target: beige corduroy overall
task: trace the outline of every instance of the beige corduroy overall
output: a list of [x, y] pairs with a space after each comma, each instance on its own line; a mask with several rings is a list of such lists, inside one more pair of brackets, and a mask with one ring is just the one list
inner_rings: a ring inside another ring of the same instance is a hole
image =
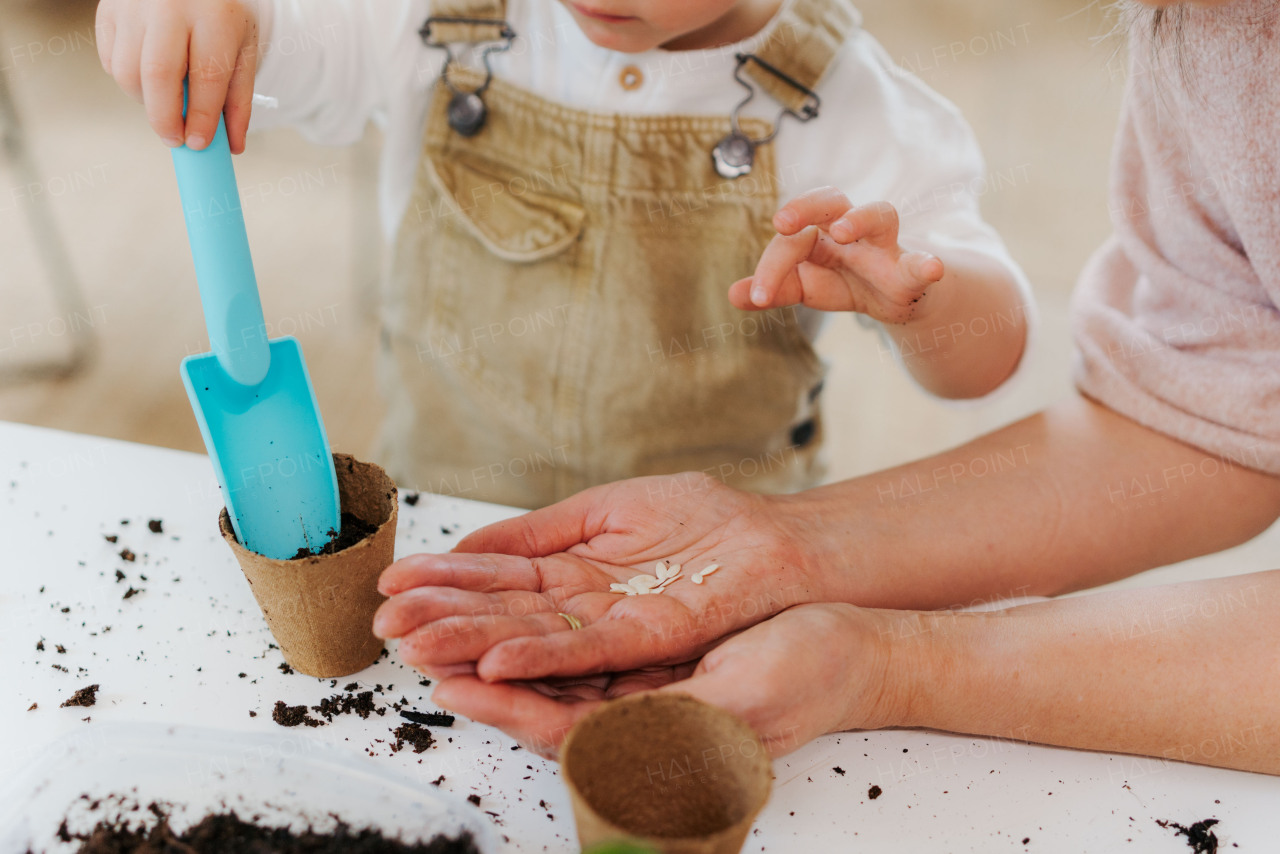
[[[751, 274], [770, 237], [779, 194], [774, 146], [763, 144], [750, 175], [726, 181], [714, 171], [710, 151], [729, 130], [728, 117], [606, 115], [568, 109], [495, 78], [484, 93], [489, 115], [480, 132], [468, 138], [451, 129], [446, 118], [451, 91], [441, 82], [432, 97], [412, 200], [398, 232], [384, 304], [382, 378], [390, 403], [381, 452], [387, 468], [402, 486], [523, 507], [546, 505], [592, 485], [634, 476], [703, 470], [741, 488], [782, 493], [813, 485], [822, 473], [817, 454], [822, 432], [817, 400], [824, 372], [792, 308], [754, 314], [733, 308], [726, 299], [729, 283]], [[757, 53], [811, 89], [852, 26], [853, 12], [844, 0], [786, 1]], [[505, 2], [455, 0], [436, 4], [435, 13], [503, 20]], [[797, 94], [766, 74], [751, 74], [758, 86], [785, 104]], [[494, 27], [457, 26], [450, 39], [477, 42], [494, 38]], [[457, 88], [474, 89], [483, 78], [456, 63], [447, 70]], [[770, 122], [742, 119], [741, 129], [755, 139], [771, 133]], [[785, 133], [817, 133], [812, 126], [790, 125]]]

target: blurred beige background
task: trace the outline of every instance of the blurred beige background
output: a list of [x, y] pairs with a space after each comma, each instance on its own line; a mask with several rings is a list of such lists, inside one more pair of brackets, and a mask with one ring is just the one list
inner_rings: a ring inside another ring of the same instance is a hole
[[[142, 111], [100, 69], [95, 51], [92, 0], [6, 0], [0, 7], [0, 72], [14, 95], [40, 179], [30, 187], [0, 155], [0, 370], [68, 352], [71, 326], [91, 327], [99, 346], [88, 368], [69, 379], [0, 385], [0, 418], [191, 450], [203, 450], [176, 368], [182, 356], [208, 350], [169, 156], [146, 126]], [[829, 326], [820, 348], [834, 366], [827, 391], [832, 477], [847, 477], [938, 451], [1042, 407], [1069, 393], [1070, 344], [1065, 309], [1078, 270], [1109, 230], [1105, 194], [1108, 155], [1123, 82], [1123, 52], [1104, 4], [1075, 0], [864, 0], [865, 25], [900, 63], [958, 104], [978, 132], [992, 176], [982, 206], [1034, 283], [1042, 323], [1023, 382], [982, 407], [945, 405], [918, 392], [868, 334], [843, 317]], [[290, 131], [256, 136], [237, 164], [271, 334], [295, 334], [302, 340], [334, 447], [360, 454], [369, 450], [381, 408], [372, 379], [374, 331], [366, 299], [377, 276], [378, 239], [371, 193], [378, 144], [374, 133], [353, 149], [311, 147]], [[27, 210], [38, 195], [48, 202], [87, 300], [87, 320], [70, 318], [53, 302], [44, 264], [34, 249]], [[1229, 556], [1212, 567], [1246, 569]]]

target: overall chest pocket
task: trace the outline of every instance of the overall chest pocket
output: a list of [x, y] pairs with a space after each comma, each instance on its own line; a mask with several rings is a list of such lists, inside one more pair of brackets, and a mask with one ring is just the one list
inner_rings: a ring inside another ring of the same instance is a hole
[[519, 159], [501, 151], [498, 157], [469, 141], [435, 141], [429, 129], [413, 197], [402, 223], [383, 321], [399, 354], [411, 393], [419, 397], [465, 393], [492, 418], [521, 425], [519, 429], [549, 439], [552, 435], [558, 351], [568, 323], [586, 213], [576, 198], [569, 167], [518, 166]]
[[519, 168], [477, 153], [433, 151], [429, 149], [423, 167], [434, 187], [436, 200], [428, 215], [466, 233], [479, 242], [497, 259], [516, 264], [525, 264], [551, 258], [568, 248], [581, 234], [585, 217], [584, 205], [572, 198], [570, 172], [567, 164]]

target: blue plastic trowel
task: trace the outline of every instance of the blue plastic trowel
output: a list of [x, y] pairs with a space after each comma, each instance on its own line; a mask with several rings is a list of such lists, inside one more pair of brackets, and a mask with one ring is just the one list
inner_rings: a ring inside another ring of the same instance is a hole
[[214, 141], [199, 153], [182, 146], [172, 152], [212, 352], [188, 357], [181, 364], [182, 378], [222, 490], [235, 535], [244, 547], [270, 558], [289, 559], [303, 549], [318, 551], [340, 531], [340, 508], [336, 474], [326, 434], [298, 341], [291, 336], [268, 340], [224, 122], [220, 121]]

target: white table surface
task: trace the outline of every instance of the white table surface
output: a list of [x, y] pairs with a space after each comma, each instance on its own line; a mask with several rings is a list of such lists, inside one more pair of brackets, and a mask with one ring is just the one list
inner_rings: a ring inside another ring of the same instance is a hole
[[[270, 718], [275, 700], [313, 705], [350, 682], [396, 686], [376, 699], [383, 705], [404, 696], [418, 710], [432, 710], [428, 689], [392, 655], [338, 683], [280, 672], [281, 658], [233, 557], [218, 535], [215, 521], [221, 502], [211, 467], [204, 456], [0, 422], [0, 686], [0, 774], [28, 765], [44, 743], [67, 733], [85, 733], [102, 721], [158, 721], [318, 739], [369, 762], [387, 763], [424, 784], [445, 774], [444, 790], [480, 796], [515, 852], [576, 851], [570, 808], [555, 766], [521, 749], [497, 730], [460, 720], [441, 743], [422, 754], [391, 753], [386, 743], [399, 718], [343, 716], [323, 728], [282, 730]], [[1224, 850], [1280, 851], [1280, 779], [1156, 760], [1074, 751], [919, 731], [885, 731], [828, 736], [775, 763], [776, 788], [744, 851], [964, 852], [968, 851], [1187, 852], [1185, 841], [1154, 823], [1161, 818], [1187, 824], [1214, 816]], [[424, 495], [414, 508], [401, 503], [397, 554], [447, 550], [465, 531], [514, 513], [508, 508]], [[74, 690], [98, 682], [98, 704], [90, 709], [58, 707]], [[147, 530], [151, 518], [163, 519], [163, 535]], [[126, 546], [138, 555], [128, 564], [117, 553]], [[878, 800], [867, 798], [872, 784], [884, 789]], [[123, 601], [129, 585], [143, 592]]]

